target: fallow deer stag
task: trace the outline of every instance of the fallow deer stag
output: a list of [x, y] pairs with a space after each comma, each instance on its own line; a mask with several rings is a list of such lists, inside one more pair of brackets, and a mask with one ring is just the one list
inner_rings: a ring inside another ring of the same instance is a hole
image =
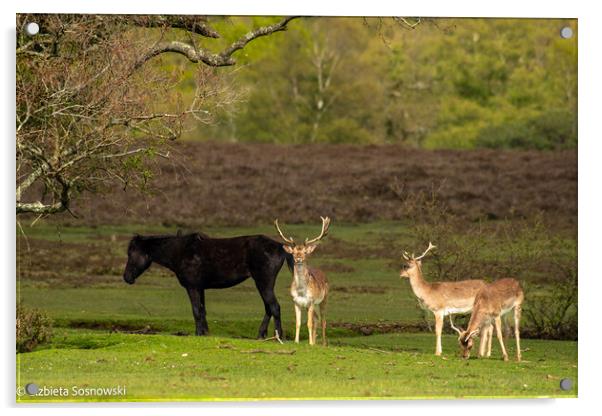
[[290, 290], [295, 306], [296, 325], [295, 342], [299, 344], [299, 335], [302, 318], [301, 313], [301, 308], [308, 308], [308, 318], [307, 323], [309, 335], [309, 345], [315, 345], [316, 335], [315, 319], [320, 318], [322, 330], [322, 343], [326, 346], [326, 307], [329, 287], [326, 276], [321, 270], [307, 266], [307, 258], [315, 249], [319, 241], [325, 237], [328, 233], [330, 222], [329, 217], [322, 217], [322, 230], [318, 237], [311, 239], [306, 238], [303, 244], [296, 244], [292, 237], [285, 237], [278, 224], [278, 219], [274, 222], [276, 229], [285, 243], [283, 247], [286, 252], [292, 254], [294, 261], [293, 279]]
[[[519, 282], [515, 279], [509, 278], [504, 278], [491, 283], [482, 288], [477, 294], [475, 298], [472, 314], [466, 330], [453, 327], [459, 333], [459, 341], [463, 357], [467, 359], [470, 355], [470, 351], [473, 345], [472, 338], [481, 331], [485, 331], [490, 328], [493, 322], [495, 324], [496, 332], [501, 348], [504, 361], [508, 361], [508, 355], [503, 340], [501, 317], [514, 308], [514, 327], [516, 342], [516, 351], [517, 361], [521, 361], [520, 338], [520, 331], [519, 327], [524, 293]], [[488, 354], [490, 354], [490, 345], [489, 350]]]
[[[429, 246], [421, 255], [417, 257], [404, 251], [403, 258], [406, 262], [400, 273], [400, 277], [408, 278], [413, 291], [423, 307], [433, 312], [435, 319], [436, 345], [435, 355], [442, 355], [441, 335], [445, 316], [450, 314], [450, 323], [452, 314], [461, 313], [467, 313], [471, 311], [473, 306], [474, 300], [477, 292], [487, 284], [482, 280], [468, 280], [453, 282], [442, 282], [430, 283], [424, 280], [421, 267], [421, 259], [425, 257], [428, 252], [436, 247], [429, 241]], [[481, 343], [487, 342], [485, 337], [481, 337]]]

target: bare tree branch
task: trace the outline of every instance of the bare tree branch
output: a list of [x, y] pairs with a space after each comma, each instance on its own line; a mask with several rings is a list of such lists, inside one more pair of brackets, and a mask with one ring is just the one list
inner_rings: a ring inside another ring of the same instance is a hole
[[247, 44], [257, 38], [269, 35], [276, 32], [286, 30], [288, 22], [300, 16], [290, 16], [273, 25], [264, 26], [250, 31], [219, 53], [212, 53], [204, 49], [197, 48], [193, 45], [179, 41], [169, 41], [159, 42], [145, 53], [136, 64], [136, 68], [142, 65], [149, 60], [161, 54], [171, 52], [180, 54], [184, 56], [194, 63], [202, 62], [210, 66], [218, 67], [235, 65], [236, 62], [232, 56], [233, 53], [244, 48]]
[[399, 17], [393, 17], [394, 20], [402, 27], [408, 29], [413, 29], [420, 24], [422, 20], [421, 17], [416, 17], [414, 22], [410, 22], [407, 18], [398, 16]]
[[159, 42], [146, 52], [135, 65], [134, 69], [138, 68], [149, 60], [163, 53], [177, 53], [186, 57], [190, 62], [195, 63], [203, 62], [208, 65], [215, 67], [233, 65], [235, 61], [226, 60], [220, 55], [211, 53], [203, 49], [195, 49], [195, 47], [187, 43], [179, 41], [167, 41], [165, 42]]
[[45, 204], [40, 201], [38, 201], [27, 203], [16, 202], [16, 214], [29, 213], [44, 215], [54, 214], [65, 211], [69, 211], [69, 206], [71, 199], [71, 184], [58, 175], [56, 177], [58, 182], [61, 186], [60, 197], [58, 201], [49, 204]]
[[225, 58], [229, 58], [235, 52], [239, 50], [244, 48], [247, 44], [257, 38], [272, 34], [272, 33], [286, 30], [288, 23], [293, 20], [301, 16], [290, 16], [285, 18], [279, 22], [273, 25], [265, 26], [251, 31], [246, 34], [237, 41], [233, 43], [230, 47], [224, 50], [220, 55]]
[[17, 186], [16, 193], [16, 202], [20, 202], [23, 191], [27, 189], [42, 175], [43, 171], [41, 167], [39, 167], [29, 174], [26, 179]]
[[144, 27], [150, 27], [173, 28], [182, 29], [188, 32], [204, 36], [210, 38], [220, 38], [220, 34], [208, 25], [207, 18], [206, 16], [191, 16], [169, 15], [147, 15], [143, 16], [133, 16], [130, 20], [133, 24]]

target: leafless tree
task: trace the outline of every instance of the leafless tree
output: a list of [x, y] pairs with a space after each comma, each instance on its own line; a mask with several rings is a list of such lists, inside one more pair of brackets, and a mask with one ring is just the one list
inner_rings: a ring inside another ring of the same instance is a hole
[[[182, 16], [34, 15], [17, 15], [16, 153], [16, 214], [33, 213], [41, 216], [68, 211], [74, 198], [86, 191], [98, 192], [116, 180], [127, 186], [144, 185], [152, 175], [150, 164], [155, 156], [168, 157], [168, 143], [179, 136], [187, 118], [194, 117], [201, 122], [211, 122], [212, 109], [228, 99], [228, 91], [215, 67], [236, 65], [234, 54], [256, 39], [284, 30], [294, 17], [286, 17], [274, 24], [253, 29], [216, 53], [205, 46], [221, 36], [210, 24], [210, 19], [204, 16]], [[186, 103], [178, 96], [175, 86], [180, 79], [148, 61], [168, 53], [180, 54], [197, 65], [195, 97]], [[25, 25], [32, 21], [39, 23], [40, 34], [29, 36], [25, 33]]]
[[332, 91], [332, 78], [336, 70], [341, 58], [340, 53], [337, 49], [328, 44], [328, 38], [321, 42], [317, 39], [314, 39], [311, 52], [311, 62], [312, 66], [315, 71], [316, 81], [316, 92], [312, 103], [313, 117], [311, 139], [312, 142], [316, 141], [322, 118], [334, 101], [337, 95]]

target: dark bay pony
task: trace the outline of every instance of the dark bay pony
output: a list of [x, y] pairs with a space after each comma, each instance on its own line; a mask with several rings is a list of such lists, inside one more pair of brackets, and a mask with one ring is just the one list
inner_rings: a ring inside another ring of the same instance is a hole
[[263, 235], [245, 236], [230, 238], [214, 238], [198, 233], [183, 235], [179, 232], [176, 236], [134, 236], [130, 242], [128, 249], [128, 259], [123, 278], [130, 285], [154, 262], [169, 269], [175, 273], [180, 283], [188, 292], [196, 325], [196, 335], [204, 335], [208, 333], [204, 289], [218, 289], [232, 287], [249, 278], [253, 279], [265, 306], [265, 314], [259, 329], [258, 338], [266, 338], [270, 318], [274, 316], [276, 335], [283, 337], [279, 304], [274, 293], [274, 289], [276, 278], [285, 260], [291, 272], [294, 264], [292, 256], [284, 251], [282, 244]]

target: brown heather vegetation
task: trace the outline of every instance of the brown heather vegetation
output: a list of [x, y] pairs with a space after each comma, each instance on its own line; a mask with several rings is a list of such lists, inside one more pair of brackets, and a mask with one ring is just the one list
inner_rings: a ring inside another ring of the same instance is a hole
[[321, 215], [327, 215], [337, 222], [368, 222], [380, 220], [401, 220], [418, 217], [432, 198], [450, 214], [470, 222], [480, 219], [520, 219], [542, 214], [556, 222], [576, 228], [577, 210], [577, 155], [575, 150], [558, 151], [484, 150], [462, 151], [447, 150], [427, 151], [391, 145], [369, 146], [337, 145], [292, 145], [201, 143], [184, 142], [173, 144], [170, 160], [159, 159], [157, 172], [150, 184], [153, 191], [149, 195], [117, 188], [103, 198], [82, 199], [73, 205], [72, 210], [80, 219], [76, 219], [65, 213], [56, 218], [61, 222], [77, 224], [132, 224], [137, 223], [189, 227], [208, 225], [254, 225], [271, 223], [276, 216], [287, 223], [300, 223], [314, 220]]

